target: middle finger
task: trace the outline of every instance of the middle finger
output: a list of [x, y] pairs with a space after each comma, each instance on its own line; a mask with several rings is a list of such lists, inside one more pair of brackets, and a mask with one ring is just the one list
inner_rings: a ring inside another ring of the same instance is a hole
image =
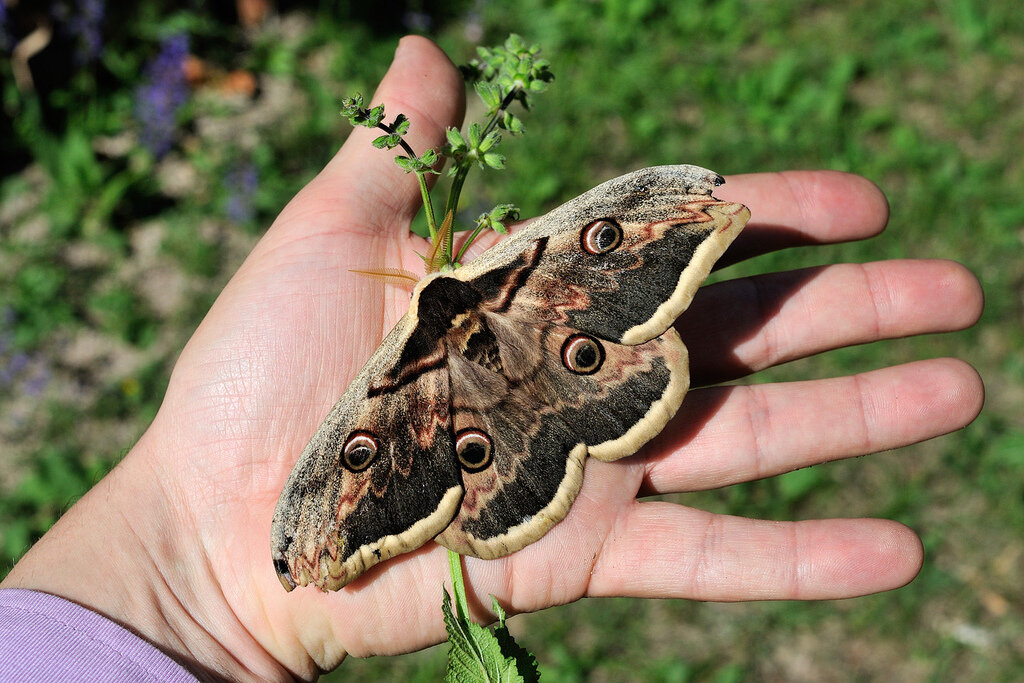
[[959, 263], [939, 260], [895, 260], [863, 264], [843, 264], [735, 279], [702, 288], [676, 325], [690, 353], [691, 383], [696, 386], [731, 380], [764, 368], [832, 349], [888, 338], [961, 329], [974, 323], [980, 317], [983, 296], [976, 278]]

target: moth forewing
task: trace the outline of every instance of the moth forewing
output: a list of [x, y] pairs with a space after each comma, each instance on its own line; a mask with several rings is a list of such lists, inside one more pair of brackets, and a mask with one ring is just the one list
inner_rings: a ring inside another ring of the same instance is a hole
[[446, 527], [456, 512], [463, 493], [450, 439], [449, 384], [446, 367], [432, 368], [385, 390], [376, 389], [391, 373], [416, 325], [415, 305], [384, 340], [317, 430], [290, 474], [274, 514], [271, 533], [275, 569], [286, 588], [310, 583], [328, 591], [340, 588], [383, 559], [418, 548]]
[[693, 230], [705, 236], [694, 251], [692, 257], [680, 273], [675, 289], [665, 301], [660, 304], [650, 319], [626, 330], [621, 337], [622, 343], [631, 344], [642, 343], [664, 332], [689, 305], [701, 285], [710, 273], [714, 265], [746, 224], [750, 217], [749, 211], [745, 206], [733, 203], [713, 201], [704, 201], [682, 206], [689, 216], [702, 214], [711, 218], [710, 223], [699, 222], [692, 224]]

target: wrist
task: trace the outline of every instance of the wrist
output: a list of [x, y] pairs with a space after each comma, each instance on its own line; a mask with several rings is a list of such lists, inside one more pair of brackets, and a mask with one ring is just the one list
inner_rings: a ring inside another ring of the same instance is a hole
[[0, 585], [5, 588], [22, 588], [44, 592], [75, 602], [124, 626], [160, 649], [202, 679], [232, 678], [270, 680], [286, 673], [256, 644], [227, 607], [194, 536], [183, 522], [183, 509], [173, 507], [172, 497], [161, 488], [159, 472], [139, 445], [125, 460], [72, 507], [16, 565]]

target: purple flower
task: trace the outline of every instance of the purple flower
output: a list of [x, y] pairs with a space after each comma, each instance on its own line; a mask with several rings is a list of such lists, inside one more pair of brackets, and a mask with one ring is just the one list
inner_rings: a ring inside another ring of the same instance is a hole
[[21, 351], [16, 351], [0, 367], [0, 387], [6, 388], [12, 386], [17, 378], [25, 369], [28, 365], [30, 360], [28, 355]]
[[135, 114], [140, 126], [140, 142], [158, 158], [164, 156], [172, 146], [177, 128], [177, 113], [187, 100], [189, 93], [183, 68], [184, 61], [188, 54], [188, 35], [176, 34], [162, 41], [160, 54], [146, 66], [146, 82], [136, 91]]
[[6, 0], [0, 0], [0, 49], [4, 52], [9, 52], [13, 46], [13, 41], [10, 33], [9, 22]]
[[50, 369], [44, 356], [38, 353], [29, 353], [13, 348], [13, 329], [16, 322], [16, 314], [13, 308], [6, 306], [0, 314], [0, 390], [14, 390], [19, 389], [32, 396], [37, 396], [46, 388], [50, 379]]
[[22, 387], [27, 394], [31, 396], [39, 396], [45, 389], [48, 385], [51, 377], [50, 369], [45, 364], [41, 363], [36, 365], [33, 371], [22, 383]]
[[258, 173], [256, 167], [250, 160], [236, 165], [230, 169], [225, 178], [225, 186], [228, 192], [225, 211], [228, 218], [237, 223], [246, 223], [252, 221], [255, 215], [254, 197], [259, 183]]
[[68, 22], [69, 31], [76, 38], [75, 55], [75, 61], [80, 65], [90, 63], [99, 57], [103, 45], [101, 27], [105, 12], [105, 0], [76, 0], [76, 10]]

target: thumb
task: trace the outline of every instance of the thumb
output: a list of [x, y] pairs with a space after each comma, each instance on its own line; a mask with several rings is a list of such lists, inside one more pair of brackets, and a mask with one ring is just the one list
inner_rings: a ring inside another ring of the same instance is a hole
[[[360, 227], [378, 235], [399, 230], [405, 231], [422, 203], [416, 175], [404, 171], [394, 163], [394, 156], [401, 150], [384, 150], [373, 148], [371, 141], [385, 132], [359, 127], [354, 130], [340, 150], [305, 191], [317, 194], [317, 204], [329, 211], [334, 207], [351, 219], [359, 216]], [[428, 39], [417, 36], [407, 36], [400, 41], [391, 65], [368, 106], [385, 105], [386, 122], [393, 121], [397, 113], [405, 114], [411, 123], [405, 139], [418, 155], [445, 142], [445, 127], [459, 125], [464, 114], [465, 97], [462, 79], [456, 68], [440, 48]]]

